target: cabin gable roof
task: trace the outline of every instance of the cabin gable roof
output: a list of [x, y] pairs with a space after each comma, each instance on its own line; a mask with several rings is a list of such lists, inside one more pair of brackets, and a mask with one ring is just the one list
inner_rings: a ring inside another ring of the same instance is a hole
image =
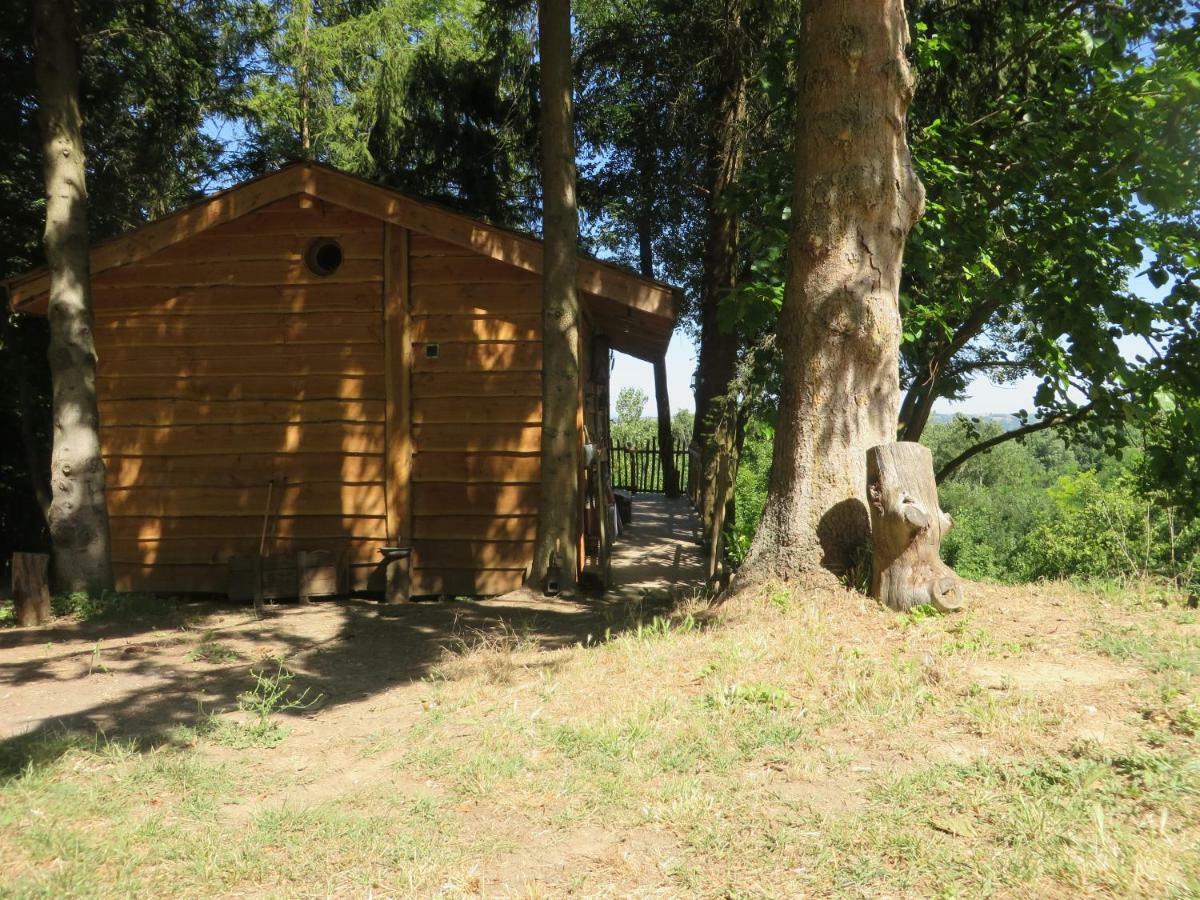
[[[537, 274], [542, 272], [543, 248], [540, 240], [401, 193], [314, 162], [298, 162], [216, 193], [174, 213], [92, 246], [90, 257], [92, 276], [143, 260], [175, 244], [293, 195], [307, 195], [471, 250], [479, 254]], [[618, 266], [580, 255], [578, 261], [578, 284], [586, 310], [598, 330], [610, 336], [614, 348], [648, 360], [665, 352], [679, 312], [681, 291]], [[49, 272], [43, 267], [3, 281], [12, 311], [44, 314], [49, 286]]]

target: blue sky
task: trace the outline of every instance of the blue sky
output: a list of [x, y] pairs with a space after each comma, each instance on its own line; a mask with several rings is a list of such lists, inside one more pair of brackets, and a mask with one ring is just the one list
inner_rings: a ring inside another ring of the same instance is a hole
[[[960, 401], [937, 400], [933, 409], [938, 413], [960, 413], [968, 415], [1011, 414], [1023, 409], [1033, 411], [1033, 397], [1040, 380], [1036, 377], [1028, 376], [1014, 383], [1001, 385], [981, 377], [972, 382], [965, 397]], [[677, 329], [667, 353], [668, 389], [672, 412], [681, 408], [695, 410], [691, 382], [696, 364], [697, 348], [686, 334]], [[611, 391], [614, 399], [622, 387], [631, 386], [641, 389], [652, 401], [647, 405], [646, 414], [653, 415], [654, 382], [651, 364], [619, 353], [615, 357]], [[1143, 274], [1132, 279], [1132, 288], [1142, 297], [1160, 299], [1166, 294], [1166, 288], [1154, 288]], [[1140, 337], [1126, 337], [1120, 341], [1123, 352], [1131, 360], [1136, 353], [1145, 354], [1145, 345]]]
[[[934, 405], [935, 412], [949, 413], [980, 414], [1013, 413], [1022, 408], [1032, 409], [1032, 398], [1039, 381], [1036, 377], [1028, 377], [1012, 385], [997, 385], [982, 377], [973, 382], [965, 399], [959, 402], [940, 400]], [[695, 410], [691, 383], [696, 364], [696, 347], [685, 333], [676, 331], [667, 354], [668, 389], [672, 412], [681, 408]], [[650, 364], [618, 352], [612, 373], [611, 395], [614, 399], [622, 387], [631, 386], [641, 389], [651, 401], [654, 396], [653, 370]], [[653, 415], [653, 402], [647, 404], [646, 415]]]

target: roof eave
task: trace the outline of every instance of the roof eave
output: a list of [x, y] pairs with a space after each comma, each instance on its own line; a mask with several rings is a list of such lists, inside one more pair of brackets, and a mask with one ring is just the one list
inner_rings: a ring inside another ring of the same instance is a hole
[[[270, 173], [217, 192], [159, 220], [140, 226], [90, 248], [93, 274], [135, 262], [202, 231], [226, 223], [287, 196], [307, 194], [416, 231], [421, 231], [540, 275], [542, 268], [542, 241], [406, 195], [325, 166], [309, 162], [295, 162]], [[616, 265], [579, 254], [579, 288], [675, 325], [681, 305], [679, 289]], [[1, 281], [11, 311], [38, 314], [32, 307], [49, 291], [49, 272], [44, 266]]]

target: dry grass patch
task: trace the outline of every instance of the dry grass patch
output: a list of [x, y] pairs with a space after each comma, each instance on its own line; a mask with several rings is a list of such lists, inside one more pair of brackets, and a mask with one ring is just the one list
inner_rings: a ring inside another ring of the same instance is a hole
[[[18, 849], [15, 894], [83, 892], [85, 870], [102, 873], [89, 892], [440, 895], [448, 896], [815, 895], [959, 896], [1191, 895], [1200, 892], [1200, 715], [1196, 714], [1200, 632], [1192, 612], [1152, 594], [1096, 595], [1052, 583], [1022, 588], [975, 587], [971, 612], [951, 617], [888, 614], [857, 594], [766, 592], [713, 616], [695, 607], [664, 617], [617, 619], [570, 645], [545, 649], [536, 626], [461, 630], [427, 676], [354, 713], [356, 729], [322, 736], [338, 712], [318, 710], [309, 730], [287, 736], [267, 759], [215, 753], [207, 741], [109, 758], [103, 745], [54, 754], [0, 788], [0, 839]], [[145, 815], [145, 793], [134, 787], [141, 771], [149, 784], [164, 784], [159, 814]], [[322, 765], [309, 794], [294, 792], [295, 766]]]

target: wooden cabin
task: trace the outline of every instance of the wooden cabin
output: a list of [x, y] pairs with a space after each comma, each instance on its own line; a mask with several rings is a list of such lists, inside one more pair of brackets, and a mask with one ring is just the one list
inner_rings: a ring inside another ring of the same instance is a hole
[[[538, 513], [541, 400], [541, 242], [310, 162], [298, 163], [222, 192], [91, 249], [101, 431], [116, 578], [122, 591], [226, 592], [231, 560], [260, 554], [266, 530], [273, 555], [326, 550], [342, 562], [350, 590], [383, 590], [382, 547], [411, 546], [407, 575], [412, 595], [503, 593], [520, 585], [531, 562]], [[584, 310], [580, 437], [601, 446], [607, 441], [609, 347], [650, 361], [666, 351], [681, 299], [676, 289], [581, 254], [577, 276]], [[5, 283], [13, 311], [45, 315], [49, 278], [39, 269]]]

